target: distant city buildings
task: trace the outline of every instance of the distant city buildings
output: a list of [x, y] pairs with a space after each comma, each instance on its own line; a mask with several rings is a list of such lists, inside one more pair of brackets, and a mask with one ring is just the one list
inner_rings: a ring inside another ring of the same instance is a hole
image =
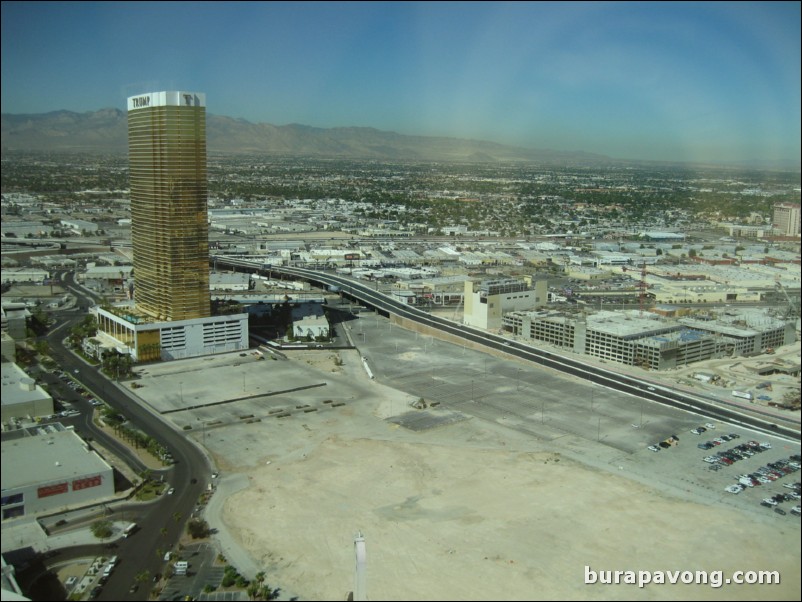
[[796, 339], [793, 321], [770, 318], [760, 311], [732, 312], [728, 320], [704, 320], [692, 317], [675, 320], [664, 319], [654, 313], [635, 310], [623, 311], [600, 311], [589, 314], [575, 311], [544, 310], [529, 312], [510, 312], [503, 317], [504, 329], [525, 339], [547, 343], [573, 352], [623, 364], [651, 370], [662, 370], [674, 368], [705, 360], [733, 355], [759, 354], [768, 349], [794, 343]]

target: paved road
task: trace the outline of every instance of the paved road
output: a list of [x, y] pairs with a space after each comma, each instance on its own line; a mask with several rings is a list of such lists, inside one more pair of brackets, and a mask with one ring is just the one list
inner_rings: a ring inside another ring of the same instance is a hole
[[[801, 439], [798, 425], [780, 423], [776, 416], [767, 412], [765, 417], [743, 414], [737, 408], [723, 406], [721, 400], [715, 400], [702, 395], [694, 395], [655, 384], [553, 352], [527, 345], [463, 325], [446, 320], [400, 302], [365, 284], [333, 273], [297, 268], [271, 266], [270, 271], [310, 280], [324, 285], [337, 287], [346, 295], [356, 299], [388, 315], [394, 315], [453, 338], [460, 339], [498, 351], [626, 393], [673, 407], [688, 410], [714, 420], [722, 420], [748, 428], [797, 441]], [[215, 257], [216, 262], [255, 269], [262, 267], [250, 262], [228, 257]]]
[[[175, 488], [175, 494], [167, 496], [153, 504], [112, 505], [115, 513], [111, 518], [124, 515], [126, 520], [137, 522], [140, 528], [135, 535], [118, 543], [117, 555], [126, 560], [115, 570], [98, 600], [147, 599], [151, 584], [147, 582], [136, 594], [129, 594], [128, 590], [138, 574], [146, 570], [153, 574], [164, 571], [163, 555], [157, 555], [155, 551], [169, 549], [175, 546], [209, 479], [210, 473], [209, 463], [201, 450], [157, 415], [129, 396], [123, 387], [110, 382], [98, 369], [85, 363], [64, 346], [63, 340], [73, 325], [81, 320], [82, 315], [59, 316], [63, 321], [48, 338], [52, 356], [56, 363], [109, 405], [122, 413], [139, 429], [161, 442], [173, 456], [175, 463], [166, 473], [170, 485]], [[75, 420], [85, 431], [128, 462], [136, 471], [144, 468], [140, 461], [123, 445], [106, 435], [92, 424], [90, 403], [79, 402], [83, 415]], [[79, 288], [72, 291], [84, 302], [90, 302]]]

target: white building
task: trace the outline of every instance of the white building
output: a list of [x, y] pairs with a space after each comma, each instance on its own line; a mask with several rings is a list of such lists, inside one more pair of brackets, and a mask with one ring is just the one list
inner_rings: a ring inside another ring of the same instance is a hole
[[47, 271], [33, 268], [11, 268], [2, 270], [2, 281], [6, 283], [28, 283], [43, 284], [45, 280], [49, 279], [50, 275]]
[[94, 222], [77, 219], [62, 219], [61, 224], [78, 234], [86, 233], [89, 234], [94, 234], [98, 229], [98, 225]]
[[27, 375], [19, 366], [9, 361], [3, 361], [0, 367], [0, 376], [2, 380], [0, 406], [2, 410], [1, 420], [5, 424], [13, 418], [19, 418], [43, 416], [52, 414], [54, 410], [52, 397], [43, 389], [35, 384], [35, 380]]
[[134, 361], [172, 360], [248, 349], [248, 313], [224, 315], [166, 322], [157, 322], [135, 313], [133, 306], [127, 314], [125, 306], [114, 307], [114, 312], [97, 307], [92, 310], [96, 315], [99, 326], [96, 337], [108, 348], [112, 348], [123, 354], [130, 354]]
[[0, 311], [2, 331], [8, 334], [12, 339], [20, 341], [27, 337], [27, 318], [31, 315], [25, 303], [3, 303]]
[[306, 303], [292, 309], [292, 326], [293, 336], [299, 339], [303, 339], [310, 338], [314, 340], [319, 339], [328, 338], [330, 334], [330, 326], [323, 310], [322, 305], [313, 303]]
[[210, 290], [215, 292], [228, 291], [245, 291], [249, 290], [251, 277], [248, 273], [228, 272], [225, 273], [213, 272], [210, 275]]
[[315, 340], [329, 337], [329, 323], [324, 315], [308, 315], [299, 320], [293, 322], [293, 332], [295, 337], [300, 339], [309, 338]]
[[114, 494], [113, 468], [95, 452], [72, 430], [66, 429], [59, 423], [15, 431], [2, 441], [2, 521], [20, 517], [34, 516], [111, 499]]

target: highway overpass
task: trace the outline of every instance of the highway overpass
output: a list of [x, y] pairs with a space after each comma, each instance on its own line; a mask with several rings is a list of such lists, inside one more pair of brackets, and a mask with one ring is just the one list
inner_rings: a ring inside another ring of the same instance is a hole
[[211, 259], [219, 266], [226, 265], [237, 268], [284, 275], [313, 282], [330, 288], [335, 287], [343, 294], [402, 322], [407, 321], [453, 341], [460, 340], [500, 352], [616, 390], [714, 419], [798, 441], [800, 437], [798, 425], [780, 423], [773, 414], [760, 408], [750, 409], [755, 415], [744, 414], [737, 406], [727, 407], [722, 400], [699, 395], [691, 395], [686, 392], [586, 363], [578, 356], [571, 357], [511, 340], [504, 337], [435, 316], [397, 300], [366, 284], [335, 273], [292, 267], [265, 265], [231, 257], [216, 256]]

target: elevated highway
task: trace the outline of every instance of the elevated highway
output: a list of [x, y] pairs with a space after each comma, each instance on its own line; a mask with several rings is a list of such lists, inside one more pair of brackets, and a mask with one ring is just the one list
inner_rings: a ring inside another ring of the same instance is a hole
[[756, 409], [751, 411], [756, 415], [744, 414], [737, 406], [727, 407], [721, 400], [699, 395], [695, 395], [583, 362], [580, 358], [570, 357], [515, 341], [435, 316], [397, 300], [363, 283], [338, 274], [295, 267], [263, 266], [254, 262], [217, 255], [214, 259], [217, 264], [258, 271], [269, 271], [339, 289], [341, 293], [366, 305], [385, 315], [394, 317], [402, 323], [406, 321], [434, 332], [446, 339], [465, 341], [586, 380], [593, 383], [651, 401], [688, 411], [712, 419], [799, 441], [800, 433], [797, 425], [779, 423], [773, 414]]

